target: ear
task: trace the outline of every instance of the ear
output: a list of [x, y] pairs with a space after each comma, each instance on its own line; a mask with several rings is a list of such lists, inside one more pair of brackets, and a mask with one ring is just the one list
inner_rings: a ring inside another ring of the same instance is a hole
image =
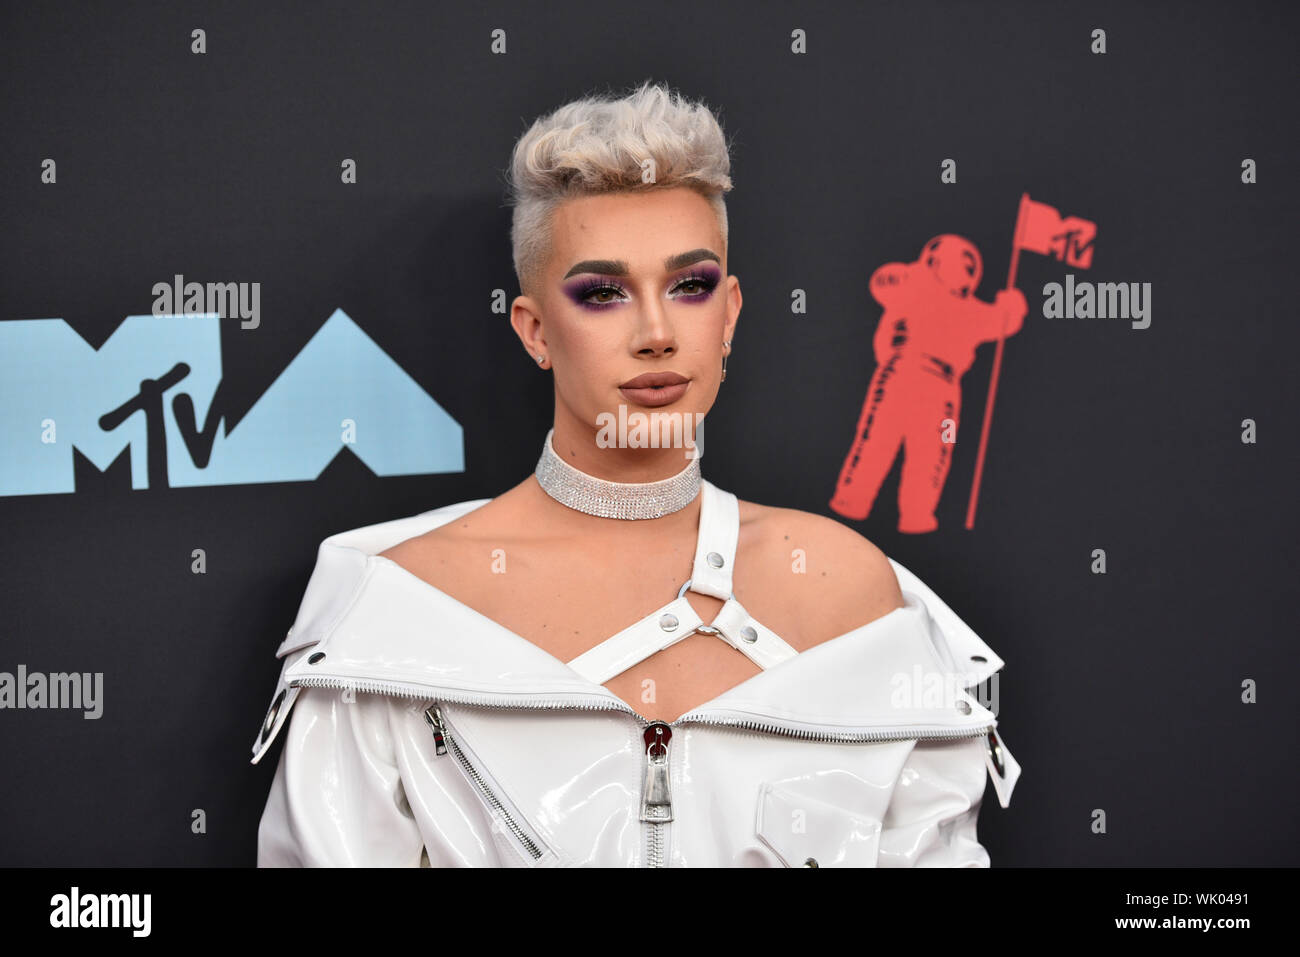
[[724, 326], [723, 341], [734, 341], [734, 332], [743, 303], [739, 279], [732, 274], [726, 277], [727, 316]]
[[549, 355], [544, 336], [540, 308], [536, 301], [528, 296], [522, 295], [515, 298], [512, 303], [510, 321], [514, 330], [535, 363], [537, 355]]

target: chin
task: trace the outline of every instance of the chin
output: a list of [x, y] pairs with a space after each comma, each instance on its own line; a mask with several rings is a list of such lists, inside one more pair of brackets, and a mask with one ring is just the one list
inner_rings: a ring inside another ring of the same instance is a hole
[[620, 396], [613, 409], [598, 413], [595, 420], [598, 446], [625, 448], [693, 448], [707, 409], [700, 409], [681, 400], [663, 405], [651, 407], [630, 402]]

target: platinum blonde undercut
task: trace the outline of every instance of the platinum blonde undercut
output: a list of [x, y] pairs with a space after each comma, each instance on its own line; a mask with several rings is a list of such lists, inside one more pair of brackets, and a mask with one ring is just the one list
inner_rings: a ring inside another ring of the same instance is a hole
[[[523, 294], [532, 294], [549, 255], [552, 216], [557, 205], [579, 195], [685, 186], [696, 190], [710, 202], [717, 217], [725, 251], [728, 239], [727, 215], [723, 194], [731, 189], [729, 144], [715, 115], [703, 102], [692, 102], [662, 86], [646, 81], [624, 97], [588, 96], [575, 100], [536, 120], [515, 145], [509, 171], [509, 202], [513, 207], [511, 237], [514, 266]], [[653, 181], [645, 182], [645, 169], [653, 169]]]

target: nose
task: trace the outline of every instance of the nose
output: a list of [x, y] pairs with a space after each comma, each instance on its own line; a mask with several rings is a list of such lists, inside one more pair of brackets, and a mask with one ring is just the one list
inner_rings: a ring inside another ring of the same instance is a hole
[[672, 323], [669, 318], [663, 302], [655, 298], [643, 300], [645, 304], [640, 311], [639, 322], [634, 349], [639, 355], [664, 356], [674, 354], [676, 346]]

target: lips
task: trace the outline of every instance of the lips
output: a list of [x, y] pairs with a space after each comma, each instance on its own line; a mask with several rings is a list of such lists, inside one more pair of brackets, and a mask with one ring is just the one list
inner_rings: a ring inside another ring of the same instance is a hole
[[690, 380], [676, 373], [670, 372], [659, 372], [655, 373], [645, 373], [632, 379], [620, 386], [620, 393], [632, 403], [648, 407], [655, 407], [670, 404], [681, 398], [689, 388]]
[[681, 384], [688, 382], [686, 378], [674, 372], [656, 372], [654, 373], [645, 373], [622, 384], [621, 388], [639, 389]]

